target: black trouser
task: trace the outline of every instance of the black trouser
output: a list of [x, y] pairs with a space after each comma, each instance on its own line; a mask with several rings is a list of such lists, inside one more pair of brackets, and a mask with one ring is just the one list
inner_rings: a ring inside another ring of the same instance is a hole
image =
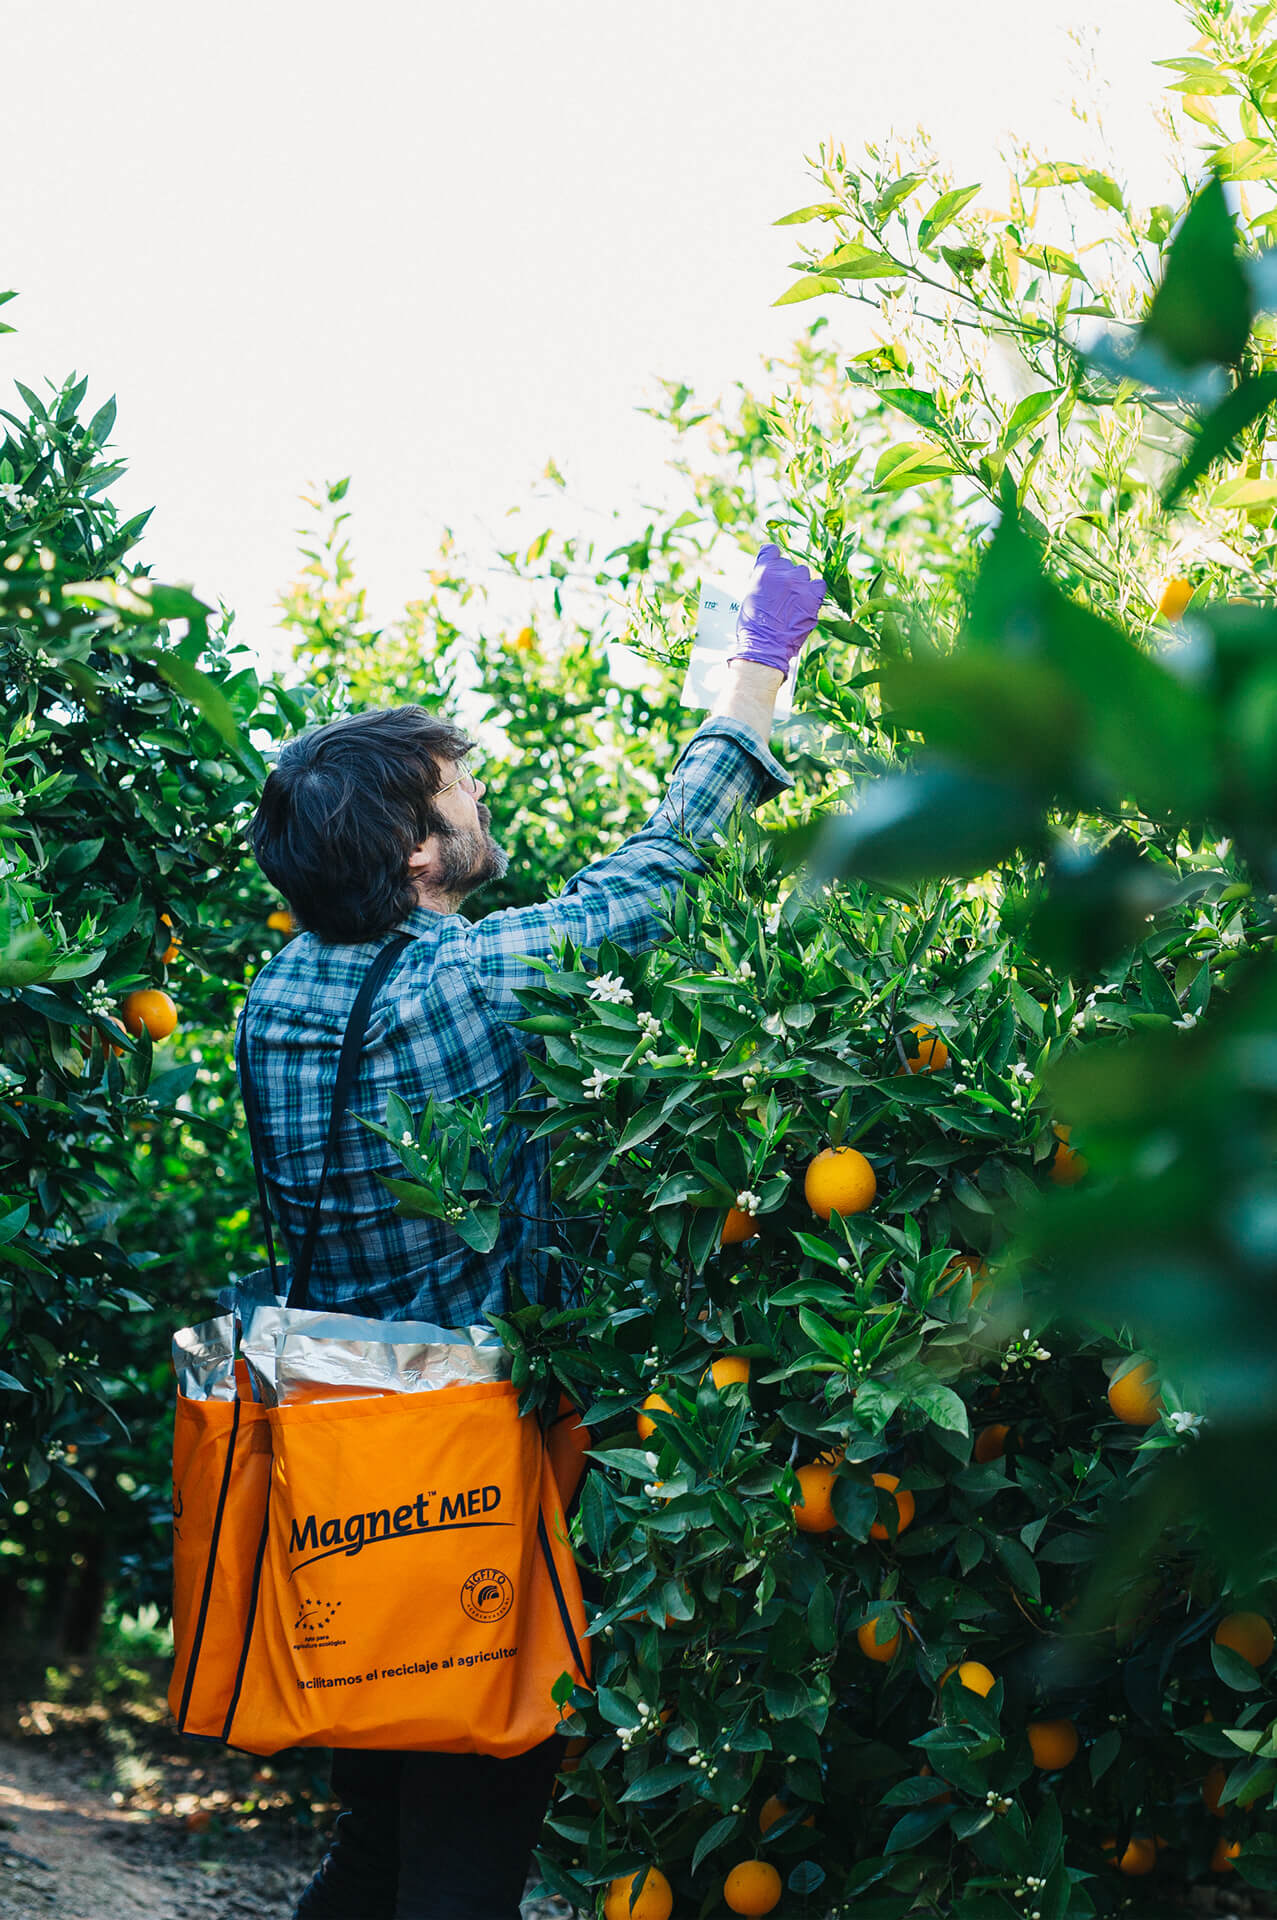
[[517, 1920], [533, 1847], [537, 1843], [563, 1747], [557, 1736], [521, 1756], [506, 1760], [484, 1755], [388, 1751], [337, 1750], [333, 1755], [332, 1783], [342, 1805], [331, 1846], [320, 1869], [298, 1903], [294, 1920]]

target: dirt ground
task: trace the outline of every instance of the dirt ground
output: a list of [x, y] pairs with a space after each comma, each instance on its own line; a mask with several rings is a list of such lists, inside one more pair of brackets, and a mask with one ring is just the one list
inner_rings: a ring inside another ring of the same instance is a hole
[[[289, 1920], [297, 1896], [320, 1857], [334, 1808], [326, 1792], [326, 1756], [294, 1753], [270, 1762], [184, 1741], [173, 1731], [158, 1693], [134, 1686], [104, 1701], [87, 1676], [60, 1699], [0, 1705], [0, 1920], [249, 1920]], [[1155, 1916], [1137, 1902], [1126, 1920], [1172, 1920], [1172, 1915], [1274, 1915], [1270, 1899], [1239, 1884], [1160, 1889]], [[561, 1901], [527, 1899], [523, 1920], [573, 1920]]]
[[[292, 1754], [274, 1764], [183, 1741], [171, 1728], [159, 1699], [136, 1694], [109, 1702], [31, 1701], [0, 1709], [0, 1920], [215, 1920], [289, 1920], [295, 1900], [318, 1863], [334, 1810], [326, 1790], [326, 1756]], [[571, 1920], [562, 1902], [528, 1900], [523, 1920]]]
[[305, 1872], [296, 1844], [287, 1847], [288, 1858], [268, 1859], [260, 1848], [251, 1850], [256, 1857], [208, 1857], [209, 1850], [180, 1817], [161, 1818], [140, 1809], [115, 1804], [90, 1774], [64, 1752], [44, 1751], [28, 1742], [0, 1742], [0, 1920], [34, 1920], [47, 1914], [74, 1920], [195, 1920], [218, 1913], [286, 1920]]

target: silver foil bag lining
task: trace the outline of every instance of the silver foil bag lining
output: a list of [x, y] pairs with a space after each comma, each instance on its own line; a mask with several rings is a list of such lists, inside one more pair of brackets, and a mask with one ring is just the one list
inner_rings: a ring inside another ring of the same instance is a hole
[[379, 1393], [417, 1393], [499, 1379], [508, 1374], [508, 1358], [474, 1346], [451, 1343], [397, 1344], [320, 1338], [301, 1332], [282, 1335], [276, 1355], [276, 1398], [280, 1407], [298, 1401], [328, 1400]]
[[244, 1327], [242, 1346], [256, 1398], [268, 1405], [373, 1393], [424, 1392], [455, 1385], [509, 1378], [510, 1357], [493, 1328], [445, 1329], [426, 1322], [376, 1320], [321, 1310], [259, 1306], [252, 1311]]
[[179, 1330], [172, 1339], [172, 1356], [179, 1392], [189, 1400], [235, 1400], [236, 1394], [233, 1314], [226, 1314], [200, 1324]]

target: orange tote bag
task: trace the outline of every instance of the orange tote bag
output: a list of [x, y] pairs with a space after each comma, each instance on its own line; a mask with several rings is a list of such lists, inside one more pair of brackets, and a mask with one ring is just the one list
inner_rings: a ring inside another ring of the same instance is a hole
[[[319, 1386], [276, 1406], [253, 1398], [254, 1384], [242, 1360], [200, 1399], [199, 1370], [180, 1370], [174, 1438], [174, 1669], [168, 1698], [180, 1729], [260, 1755], [303, 1744], [518, 1755], [551, 1736], [562, 1718], [554, 1696], [564, 1675], [585, 1684], [589, 1675], [584, 1607], [563, 1511], [579, 1477], [584, 1430], [563, 1414], [552, 1430], [554, 1459], [535, 1418], [519, 1416], [516, 1389], [504, 1378], [423, 1390], [341, 1393]], [[344, 1039], [321, 1182], [285, 1304], [302, 1309], [323, 1189], [373, 995], [403, 938], [382, 949], [361, 988]], [[265, 1213], [255, 1094], [241, 1054], [246, 1111]], [[343, 1315], [326, 1316], [339, 1338]], [[267, 1213], [267, 1249], [277, 1272]]]

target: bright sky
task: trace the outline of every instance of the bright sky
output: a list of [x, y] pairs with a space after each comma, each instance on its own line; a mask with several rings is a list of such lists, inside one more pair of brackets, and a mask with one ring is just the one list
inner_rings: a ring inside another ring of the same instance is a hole
[[1104, 160], [1099, 136], [1069, 119], [1079, 71], [1068, 28], [1093, 36], [1107, 136], [1138, 198], [1165, 197], [1152, 109], [1166, 77], [1151, 62], [1185, 51], [1193, 33], [1173, 0], [905, 0], [805, 0], [801, 8], [762, 0], [562, 0], [400, 4], [393, 0], [227, 0], [207, 8], [156, 0], [4, 0], [6, 166], [0, 184], [0, 285], [20, 290], [2, 315], [20, 331], [0, 340], [0, 403], [18, 408], [8, 382], [87, 373], [92, 405], [118, 394], [117, 444], [131, 471], [115, 495], [128, 512], [155, 505], [142, 560], [238, 610], [237, 635], [278, 658], [273, 601], [293, 570], [302, 490], [350, 472], [356, 555], [379, 620], [417, 592], [445, 521], [492, 549], [508, 543], [502, 517], [553, 455], [576, 495], [601, 510], [661, 494], [665, 437], [636, 411], [663, 375], [724, 391], [831, 302], [772, 311], [795, 254], [795, 233], [770, 223], [817, 196], [803, 162], [830, 133], [849, 148], [922, 123], [961, 184], [983, 179], [997, 205], [999, 139], [1015, 131], [1057, 158]]

